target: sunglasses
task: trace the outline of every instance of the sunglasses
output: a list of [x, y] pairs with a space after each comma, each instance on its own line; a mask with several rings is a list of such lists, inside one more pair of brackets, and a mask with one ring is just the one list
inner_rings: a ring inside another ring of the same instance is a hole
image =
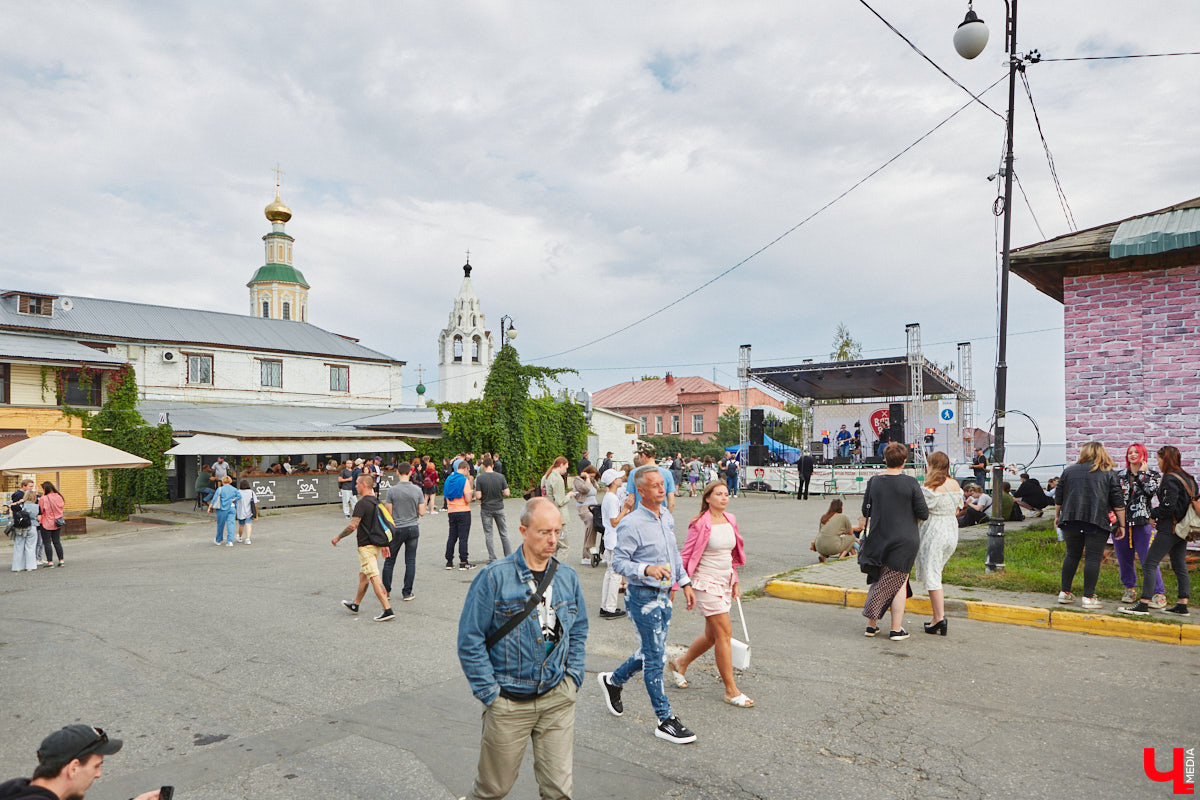
[[92, 729], [96, 736], [94, 740], [83, 747], [74, 755], [69, 758], [68, 762], [75, 759], [80, 759], [95, 749], [109, 742], [107, 735], [103, 729], [93, 726]]

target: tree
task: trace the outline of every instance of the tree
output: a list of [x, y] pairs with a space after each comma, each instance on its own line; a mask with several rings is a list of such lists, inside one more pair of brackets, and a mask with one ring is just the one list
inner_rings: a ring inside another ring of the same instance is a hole
[[[534, 486], [555, 457], [564, 456], [574, 465], [586, 446], [587, 425], [582, 408], [571, 401], [550, 397], [549, 382], [562, 374], [578, 374], [573, 369], [553, 369], [521, 364], [512, 344], [505, 344], [498, 353], [490, 369], [482, 398], [465, 403], [440, 403], [435, 406], [443, 426], [443, 434], [436, 449], [442, 454], [471, 451], [499, 453], [505, 465], [506, 478], [516, 494]], [[530, 387], [536, 383], [542, 389], [543, 397], [530, 398]]]
[[861, 358], [862, 352], [862, 347], [860, 342], [853, 338], [849, 330], [843, 323], [838, 323], [832, 345], [833, 349], [829, 356], [832, 361], [852, 361]]
[[740, 420], [740, 413], [737, 407], [730, 406], [718, 419], [718, 432], [711, 441], [723, 448], [741, 443]]

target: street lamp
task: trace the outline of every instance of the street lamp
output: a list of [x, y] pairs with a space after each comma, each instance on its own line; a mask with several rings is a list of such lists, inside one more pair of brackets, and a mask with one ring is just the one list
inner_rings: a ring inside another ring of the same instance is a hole
[[506, 345], [505, 339], [511, 340], [516, 338], [517, 334], [513, 320], [509, 315], [503, 315], [500, 320], [501, 334], [501, 349]]
[[[993, 448], [991, 515], [989, 521], [986, 568], [989, 572], [1004, 569], [1004, 523], [1002, 508], [1007, 365], [1006, 361], [1010, 259], [1013, 164], [1013, 143], [1015, 92], [1017, 71], [1024, 71], [1026, 59], [1016, 52], [1017, 0], [1006, 0], [1006, 28], [1005, 49], [1008, 56], [1009, 75], [1004, 176], [1003, 213], [1003, 244], [1001, 271], [1000, 304], [997, 357], [995, 380], [995, 434]], [[974, 58], [982, 52], [988, 41], [988, 28], [975, 13], [969, 0], [966, 17], [955, 32], [954, 45], [957, 52], [966, 59]]]

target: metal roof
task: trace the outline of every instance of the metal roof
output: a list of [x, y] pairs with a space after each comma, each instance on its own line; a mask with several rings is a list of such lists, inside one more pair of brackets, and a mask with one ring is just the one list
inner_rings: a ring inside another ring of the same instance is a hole
[[[750, 376], [762, 383], [795, 397], [822, 400], [836, 400], [909, 396], [909, 365], [905, 356], [841, 362], [807, 363], [792, 366], [756, 367], [750, 368]], [[923, 387], [926, 395], [952, 394], [965, 397], [967, 391], [928, 360], [923, 358]]]
[[150, 424], [157, 424], [162, 413], [167, 413], [173, 430], [180, 434], [209, 434], [229, 436], [240, 439], [261, 438], [285, 438], [294, 440], [330, 438], [351, 439], [357, 438], [378, 439], [380, 435], [370, 429], [381, 428], [389, 429], [393, 438], [396, 434], [424, 438], [440, 435], [440, 423], [435, 409], [427, 408], [380, 411], [339, 407], [312, 407], [248, 404], [189, 403], [177, 401], [140, 401], [137, 412]]
[[1118, 227], [1109, 246], [1109, 258], [1162, 253], [1169, 250], [1200, 246], [1200, 207], [1174, 210], [1164, 214], [1155, 214], [1124, 221]]
[[671, 376], [666, 378], [625, 382], [599, 390], [593, 394], [593, 404], [610, 408], [626, 408], [640, 406], [653, 406], [675, 405], [679, 402], [678, 397], [679, 393], [716, 392], [726, 392], [728, 388], [698, 376], [679, 377]]
[[88, 346], [69, 339], [31, 335], [0, 331], [0, 357], [44, 363], [86, 364], [115, 367], [125, 363], [125, 359]]
[[[144, 304], [113, 300], [72, 296], [69, 311], [62, 308], [63, 298], [60, 294], [51, 316], [19, 313], [16, 296], [4, 297], [0, 302], [0, 329], [24, 329], [69, 336], [142, 342], [204, 345], [396, 363], [393, 358], [305, 322], [269, 319], [240, 314]], [[13, 294], [36, 294], [32, 292], [9, 292]]]
[[260, 266], [246, 286], [262, 281], [274, 281], [295, 283], [307, 288], [311, 288], [299, 270], [293, 266], [279, 263], [273, 263]]
[[267, 456], [295, 454], [301, 447], [305, 453], [333, 453], [370, 451], [380, 453], [411, 452], [414, 448], [397, 438], [378, 434], [350, 437], [317, 439], [305, 438], [259, 438], [200, 434], [184, 438], [177, 445], [166, 451], [168, 455], [182, 456], [219, 454], [229, 456]]

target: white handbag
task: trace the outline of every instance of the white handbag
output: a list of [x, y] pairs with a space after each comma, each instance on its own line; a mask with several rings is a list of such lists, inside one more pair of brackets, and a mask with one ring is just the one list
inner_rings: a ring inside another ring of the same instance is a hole
[[751, 649], [742, 606], [739, 595], [737, 601], [745, 642], [731, 636], [731, 659], [733, 668], [740, 670], [745, 670], [749, 668], [751, 659]]

